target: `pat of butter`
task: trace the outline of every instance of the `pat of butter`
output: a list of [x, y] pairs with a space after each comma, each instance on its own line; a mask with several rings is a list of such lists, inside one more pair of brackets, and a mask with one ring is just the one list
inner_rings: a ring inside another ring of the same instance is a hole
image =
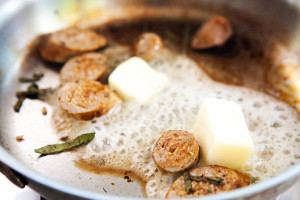
[[133, 100], [141, 102], [145, 102], [151, 99], [156, 95], [166, 88], [169, 82], [168, 77], [162, 73], [156, 71], [149, 66], [145, 61], [140, 58], [136, 57], [132, 57], [119, 65], [111, 74], [109, 77], [109, 84], [110, 88], [114, 90], [119, 94], [126, 100]]
[[241, 107], [236, 103], [225, 100], [206, 98], [200, 108], [194, 128], [193, 133], [195, 137], [198, 141], [204, 157], [205, 162], [208, 164], [212, 164], [224, 166], [235, 169], [244, 167], [253, 149], [253, 142], [248, 130]]

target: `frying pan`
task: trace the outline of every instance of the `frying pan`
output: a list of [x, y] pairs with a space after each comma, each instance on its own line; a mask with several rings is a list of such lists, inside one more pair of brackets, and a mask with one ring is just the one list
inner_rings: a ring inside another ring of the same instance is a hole
[[[14, 121], [15, 115], [11, 114], [16, 92], [20, 86], [17, 80], [20, 75], [32, 72], [34, 67], [20, 68], [22, 60], [28, 49], [28, 45], [39, 34], [51, 32], [72, 25], [77, 22], [80, 27], [99, 25], [115, 18], [129, 18], [139, 16], [131, 11], [134, 10], [139, 13], [149, 10], [171, 9], [180, 10], [178, 18], [193, 17], [193, 13], [202, 10], [204, 14], [211, 12], [221, 14], [230, 18], [243, 21], [245, 16], [252, 16], [252, 20], [249, 26], [253, 26], [253, 31], [262, 34], [269, 34], [270, 38], [278, 40], [296, 54], [300, 50], [299, 29], [299, 16], [300, 2], [279, 0], [267, 1], [255, 0], [251, 1], [237, 0], [230, 1], [222, 0], [161, 1], [157, 0], [149, 1], [132, 0], [128, 1], [90, 0], [83, 1], [79, 0], [45, 0], [41, 1], [33, 0], [1, 0], [0, 5], [0, 96], [1, 105], [5, 104], [7, 108], [0, 107], [0, 171], [15, 184], [20, 187], [27, 185], [48, 199], [120, 199], [120, 194], [122, 199], [136, 199], [136, 197], [126, 197], [125, 191], [118, 194], [108, 195], [102, 192], [94, 192], [69, 185], [45, 176], [25, 165], [21, 158], [25, 159], [26, 154], [17, 156], [10, 153], [10, 143], [3, 136], [6, 129], [1, 128], [6, 121]], [[203, 197], [198, 199], [271, 199], [291, 187], [300, 178], [300, 164], [297, 164], [277, 176], [263, 182], [244, 188], [230, 192], [207, 197]], [[93, 18], [87, 23], [81, 23], [84, 16], [90, 16], [96, 9], [101, 18]], [[28, 124], [22, 123], [11, 128], [19, 127], [14, 131], [32, 128]], [[136, 193], [136, 187], [125, 188], [127, 193]], [[47, 132], [42, 124], [34, 124], [42, 132]], [[50, 78], [47, 82], [56, 86], [57, 81]], [[23, 117], [25, 122], [36, 119]], [[172, 15], [172, 12], [165, 12], [162, 16]], [[137, 6], [142, 9], [131, 9]], [[56, 163], [52, 163], [54, 168]]]

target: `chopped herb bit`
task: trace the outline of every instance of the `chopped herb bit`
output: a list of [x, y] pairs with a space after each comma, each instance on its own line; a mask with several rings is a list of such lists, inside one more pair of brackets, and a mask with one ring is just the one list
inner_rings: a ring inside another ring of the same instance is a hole
[[39, 89], [37, 84], [33, 83], [32, 84], [28, 86], [27, 91], [20, 91], [16, 93], [16, 95], [18, 99], [15, 105], [14, 106], [14, 110], [15, 112], [19, 112], [23, 102], [26, 98], [33, 99], [42, 99], [43, 97], [49, 89]]
[[260, 180], [259, 177], [255, 177], [247, 173], [245, 174], [248, 175], [252, 184], [258, 182]]
[[25, 100], [25, 96], [20, 96], [22, 97], [19, 97], [15, 105], [14, 106], [14, 110], [15, 112], [19, 112], [24, 100]]
[[28, 86], [27, 91], [20, 91], [16, 93], [17, 98], [24, 97], [32, 99], [37, 99], [41, 96], [46, 94], [47, 89], [39, 89], [37, 85], [35, 84], [30, 84], [32, 85]]
[[200, 176], [191, 176], [191, 180], [193, 181], [200, 182], [205, 182], [219, 186], [220, 185], [224, 185], [223, 180], [222, 178], [218, 177], [205, 177], [202, 175]]
[[149, 30], [149, 25], [147, 21], [144, 21], [142, 27], [143, 25], [142, 29], [144, 29], [141, 31], [146, 32]]
[[260, 180], [259, 177], [250, 177], [251, 182], [252, 184], [258, 182]]
[[183, 174], [185, 189], [185, 190], [187, 194], [191, 194], [192, 192], [192, 184], [191, 177], [188, 171], [185, 171]]
[[45, 75], [41, 73], [39, 74], [34, 73], [32, 77], [33, 78], [29, 78], [23, 77], [19, 78], [19, 82], [24, 83], [35, 82], [40, 80], [40, 79]]
[[[224, 185], [223, 180], [222, 178], [216, 177], [204, 177], [203, 175], [199, 176], [191, 176], [189, 172], [187, 171], [186, 170], [183, 174], [185, 189], [185, 190], [187, 194], [191, 194], [193, 192], [192, 189], [192, 181], [201, 182], [205, 182], [219, 186], [222, 185]], [[210, 193], [211, 191], [212, 190], [208, 189], [207, 192]]]
[[179, 37], [173, 32], [167, 29], [166, 28], [164, 32], [167, 38], [173, 41], [178, 41], [179, 39]]
[[107, 193], [106, 189], [103, 187], [104, 192]]
[[73, 150], [75, 148], [84, 146], [94, 139], [95, 133], [93, 132], [94, 133], [89, 133], [83, 134], [74, 139], [64, 143], [58, 144], [48, 145], [44, 147], [37, 149], [35, 149], [35, 152], [44, 155], [54, 154], [61, 153], [61, 152]]
[[191, 25], [187, 24], [184, 29], [183, 35], [182, 46], [181, 52], [185, 54], [187, 51], [189, 45], [190, 39], [190, 26]]

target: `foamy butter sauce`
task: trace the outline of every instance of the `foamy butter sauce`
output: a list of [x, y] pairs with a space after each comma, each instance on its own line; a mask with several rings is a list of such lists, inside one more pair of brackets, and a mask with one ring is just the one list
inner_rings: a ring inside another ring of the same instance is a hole
[[253, 176], [258, 177], [262, 180], [272, 177], [293, 165], [299, 162], [300, 147], [299, 142], [299, 115], [292, 107], [265, 94], [247, 88], [225, 85], [211, 80], [201, 69], [197, 64], [185, 56], [180, 55], [172, 56], [168, 55], [150, 63], [153, 68], [167, 75], [171, 80], [170, 87], [157, 96], [148, 104], [143, 105], [136, 102], [124, 102], [122, 108], [94, 120], [93, 123], [72, 121], [72, 137], [90, 131], [96, 131], [96, 138], [86, 147], [81, 155], [81, 159], [97, 163], [99, 167], [129, 170], [134, 172], [146, 182], [145, 187], [146, 196], [152, 198], [156, 197], [163, 198], [174, 180], [176, 175], [164, 172], [156, 166], [152, 158], [152, 149], [156, 141], [165, 130], [185, 130], [191, 132], [201, 103], [206, 97], [226, 99], [239, 103], [243, 108], [245, 119], [255, 145], [254, 150], [246, 166], [242, 171], [249, 173]]
[[[294, 165], [300, 162], [300, 141], [299, 114], [287, 104], [265, 94], [243, 87], [231, 86], [216, 82], [210, 79], [195, 62], [185, 56], [165, 52], [162, 57], [150, 63], [153, 68], [166, 74], [171, 80], [170, 87], [158, 95], [148, 104], [142, 105], [135, 102], [124, 102], [120, 110], [114, 110], [110, 113], [90, 121], [81, 121], [72, 119], [60, 114], [61, 111], [48, 103], [36, 100], [25, 100], [20, 113], [14, 113], [12, 107], [14, 102], [8, 98], [1, 101], [1, 129], [0, 142], [11, 154], [28, 166], [49, 178], [89, 190], [117, 195], [121, 194], [127, 196], [143, 196], [142, 187], [136, 181], [128, 183], [121, 176], [121, 181], [112, 176], [105, 174], [97, 174], [108, 169], [115, 171], [130, 171], [129, 178], [135, 178], [132, 174], [137, 175], [145, 187], [145, 196], [164, 198], [170, 186], [178, 174], [165, 173], [156, 166], [152, 158], [152, 149], [156, 141], [164, 131], [181, 129], [191, 132], [201, 103], [206, 97], [226, 99], [239, 103], [243, 108], [245, 119], [255, 145], [253, 153], [243, 171], [264, 180], [276, 175]], [[33, 149], [49, 144], [58, 143], [58, 138], [68, 135], [72, 138], [84, 133], [96, 131], [95, 139], [85, 147], [75, 151], [39, 158]], [[40, 65], [35, 68], [44, 70], [45, 75], [40, 84], [41, 88], [51, 80], [58, 84], [58, 75]], [[24, 141], [18, 143], [14, 138], [20, 135], [24, 135]], [[42, 107], [46, 107], [48, 112], [46, 116], [41, 114]], [[52, 124], [59, 126], [58, 135], [54, 135], [56, 131]], [[55, 93], [52, 98], [57, 102], [57, 97]], [[85, 162], [91, 166], [92, 167], [84, 167]], [[15, 95], [13, 91], [9, 95], [13, 97]]]

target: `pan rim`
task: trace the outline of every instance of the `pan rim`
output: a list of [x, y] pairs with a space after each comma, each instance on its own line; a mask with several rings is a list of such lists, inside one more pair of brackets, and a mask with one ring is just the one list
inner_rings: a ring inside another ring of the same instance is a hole
[[[1, 162], [2, 162], [21, 174], [40, 184], [44, 185], [50, 188], [64, 193], [71, 194], [78, 197], [92, 199], [109, 199], [113, 200], [121, 198], [120, 196], [103, 194], [82, 189], [63, 183], [56, 181], [41, 174], [35, 171], [21, 162], [11, 155], [0, 145], [0, 158]], [[216, 195], [196, 198], [197, 199], [206, 200], [229, 199], [245, 197], [261, 193], [261, 192], [275, 187], [281, 184], [297, 177], [299, 180], [300, 174], [300, 163], [296, 165], [281, 173], [277, 176], [256, 184], [247, 187], [232, 191]], [[3, 0], [0, 7], [3, 8], [2, 5], [11, 3], [17, 1], [9, 1]], [[7, 10], [7, 13], [12, 12], [17, 12], [20, 7], [24, 6], [22, 3], [22, 6], [14, 8], [16, 10]], [[122, 199], [141, 199], [136, 197], [122, 197]], [[27, 3], [31, 3], [37, 0], [31, 0], [29, 1], [18, 1], [18, 3], [22, 2]], [[0, 22], [0, 26], [1, 28], [1, 22], [7, 21], [3, 18]], [[0, 9], [1, 13], [5, 9]]]
[[[120, 196], [112, 195], [108, 195], [82, 189], [48, 178], [41, 174], [35, 171], [18, 160], [11, 155], [1, 146], [0, 147], [1, 162], [2, 162], [21, 174], [24, 175], [37, 183], [44, 185], [48, 187], [57, 191], [73, 195], [77, 197], [85, 198], [90, 199], [108, 199], [115, 200], [120, 198]], [[300, 171], [300, 163], [281, 173], [277, 176], [256, 184], [232, 191], [224, 193], [195, 198], [203, 200], [232, 199], [251, 196], [252, 195], [259, 194], [264, 191], [275, 187], [283, 183], [298, 177], [299, 179]], [[136, 197], [121, 197], [126, 200], [141, 199]]]

